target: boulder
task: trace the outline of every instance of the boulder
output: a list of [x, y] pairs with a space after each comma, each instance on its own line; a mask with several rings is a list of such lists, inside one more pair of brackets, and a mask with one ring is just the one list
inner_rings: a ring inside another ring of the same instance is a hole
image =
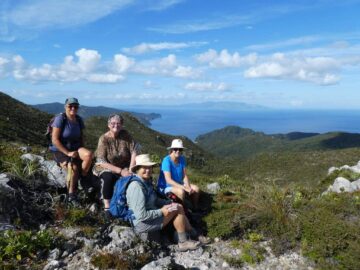
[[338, 170], [340, 169], [336, 167], [330, 167], [328, 170], [328, 175], [329, 175]]
[[51, 160], [45, 160], [42, 156], [31, 154], [28, 153], [21, 156], [22, 161], [23, 160], [34, 161], [38, 161], [40, 165], [41, 170], [45, 172], [49, 181], [48, 184], [51, 186], [58, 187], [62, 188], [66, 186], [66, 171], [60, 167], [59, 167], [55, 161]]
[[27, 153], [28, 154], [24, 154], [20, 157], [22, 160], [35, 161], [39, 161], [37, 162], [42, 163], [44, 161], [44, 157], [38, 155]]
[[354, 190], [352, 186], [350, 181], [348, 179], [341, 177], [337, 177], [334, 182], [333, 186], [332, 191], [337, 193], [348, 192], [353, 192]]
[[351, 186], [354, 192], [355, 191], [359, 191], [360, 189], [360, 179], [358, 179], [356, 180], [352, 182], [351, 181]]
[[106, 246], [105, 246], [103, 250], [108, 252], [113, 253], [124, 250], [127, 250], [134, 247], [135, 246], [137, 242], [139, 242], [138, 238], [131, 227], [128, 227], [115, 225], [111, 230], [111, 231], [108, 236], [112, 239], [110, 243]]
[[1, 173], [0, 176], [0, 189], [3, 188], [6, 190], [12, 190], [14, 189], [10, 186], [8, 184], [10, 180], [9, 176], [7, 174], [3, 173]]
[[215, 182], [207, 185], [207, 189], [210, 193], [215, 194], [220, 191], [221, 187], [220, 187], [219, 183]]

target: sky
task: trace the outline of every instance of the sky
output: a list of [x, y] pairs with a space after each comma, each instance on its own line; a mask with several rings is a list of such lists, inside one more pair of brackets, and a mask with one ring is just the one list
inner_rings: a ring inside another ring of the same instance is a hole
[[295, 1], [267, 0], [105, 0], [0, 0], [0, 91], [28, 104], [63, 102], [67, 97], [76, 96], [83, 105], [99, 105], [120, 107], [124, 105], [163, 105], [226, 101], [249, 103], [279, 109], [359, 109], [360, 103], [360, 0], [299, 0]]

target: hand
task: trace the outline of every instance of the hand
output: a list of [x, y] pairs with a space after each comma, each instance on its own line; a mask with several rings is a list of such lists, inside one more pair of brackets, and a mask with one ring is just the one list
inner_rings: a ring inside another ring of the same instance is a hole
[[191, 194], [192, 192], [191, 186], [190, 185], [186, 185], [184, 184], [183, 188], [187, 193]]
[[179, 204], [177, 203], [171, 203], [170, 205], [166, 205], [169, 207], [167, 208], [168, 212], [172, 213], [170, 212], [177, 212], [179, 209]]
[[72, 152], [68, 152], [67, 155], [68, 157], [73, 158], [77, 158], [78, 156], [78, 152], [76, 151], [70, 151]]
[[121, 176], [124, 177], [132, 175], [131, 174], [128, 168], [125, 168], [121, 170]]

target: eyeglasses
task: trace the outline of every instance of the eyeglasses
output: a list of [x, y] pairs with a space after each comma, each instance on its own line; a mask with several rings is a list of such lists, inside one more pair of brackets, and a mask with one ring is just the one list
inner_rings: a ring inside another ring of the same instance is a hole
[[77, 110], [79, 107], [80, 106], [76, 105], [69, 104], [68, 107], [69, 109], [73, 109]]
[[172, 150], [175, 152], [179, 151], [180, 152], [184, 151], [183, 150], [182, 148], [173, 148]]

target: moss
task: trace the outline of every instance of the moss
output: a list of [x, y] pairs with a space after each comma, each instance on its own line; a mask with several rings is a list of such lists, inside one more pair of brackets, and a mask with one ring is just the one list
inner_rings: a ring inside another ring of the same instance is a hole
[[266, 250], [258, 245], [250, 242], [246, 243], [245, 242], [242, 249], [242, 253], [240, 257], [242, 261], [247, 263], [250, 264], [255, 264], [260, 262], [264, 260], [266, 252]]
[[117, 269], [126, 270], [139, 269], [143, 266], [151, 261], [151, 255], [147, 253], [137, 254], [132, 254], [129, 252], [125, 252], [121, 253], [100, 253], [92, 257], [91, 264], [101, 270], [104, 269]]
[[86, 221], [87, 215], [88, 215], [86, 210], [84, 209], [76, 209], [70, 208], [72, 209], [68, 209], [65, 213], [64, 225], [69, 226], [81, 225], [85, 223]]

